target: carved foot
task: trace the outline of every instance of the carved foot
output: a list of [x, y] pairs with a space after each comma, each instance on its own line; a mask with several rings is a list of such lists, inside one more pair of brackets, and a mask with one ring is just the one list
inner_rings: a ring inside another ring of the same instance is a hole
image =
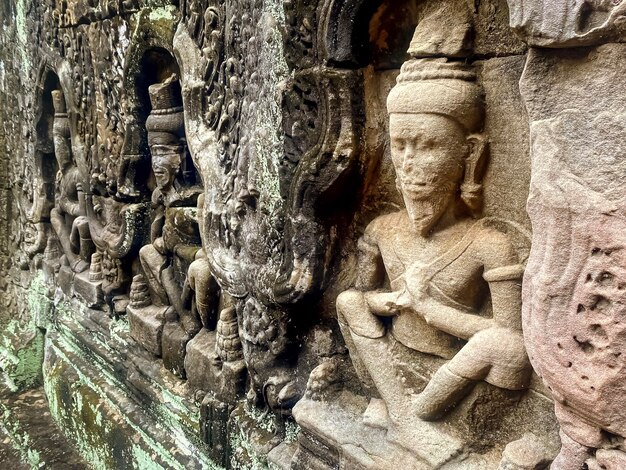
[[363, 423], [368, 426], [376, 428], [387, 429], [389, 425], [389, 417], [387, 407], [382, 399], [372, 398], [369, 403], [367, 408], [363, 415]]
[[521, 438], [507, 444], [504, 450], [500, 464], [500, 469], [518, 469], [522, 470], [529, 469], [547, 469], [554, 457], [554, 455], [542, 439], [531, 433], [526, 433]]
[[71, 268], [76, 273], [81, 273], [89, 269], [90, 264], [81, 259], [78, 259], [78, 260], [74, 262]]
[[326, 397], [336, 383], [337, 384], [340, 380], [339, 365], [339, 360], [335, 358], [332, 358], [321, 363], [316, 367], [314, 368], [309, 377], [306, 390], [306, 397], [315, 401], [321, 401]]
[[299, 390], [295, 381], [281, 376], [270, 377], [270, 378], [263, 387], [263, 397], [265, 402], [271, 409], [281, 411], [282, 413], [289, 414], [291, 409], [300, 398], [302, 395], [301, 391]]

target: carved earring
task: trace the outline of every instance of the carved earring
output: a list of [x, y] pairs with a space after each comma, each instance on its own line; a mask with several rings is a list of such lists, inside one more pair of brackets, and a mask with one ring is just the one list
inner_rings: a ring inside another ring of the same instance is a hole
[[461, 185], [461, 199], [474, 215], [478, 214], [482, 208], [483, 197], [483, 190], [482, 181], [487, 164], [487, 141], [482, 135], [476, 134], [468, 136], [467, 140], [470, 146], [470, 152], [465, 162], [465, 169], [463, 181]]

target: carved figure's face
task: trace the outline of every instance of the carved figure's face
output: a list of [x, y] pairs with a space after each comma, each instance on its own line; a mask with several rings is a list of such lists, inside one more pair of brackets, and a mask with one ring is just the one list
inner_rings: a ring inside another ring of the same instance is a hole
[[454, 201], [464, 170], [464, 163], [469, 150], [465, 133], [459, 124], [446, 116], [435, 114], [399, 114], [391, 113], [390, 118], [391, 153], [397, 176], [397, 184], [405, 202], [406, 208], [414, 229], [425, 237]]
[[175, 158], [165, 156], [161, 156], [156, 158], [153, 157], [153, 171], [155, 176], [157, 187], [163, 192], [169, 190], [172, 186], [180, 166], [174, 161], [179, 158], [176, 154]]

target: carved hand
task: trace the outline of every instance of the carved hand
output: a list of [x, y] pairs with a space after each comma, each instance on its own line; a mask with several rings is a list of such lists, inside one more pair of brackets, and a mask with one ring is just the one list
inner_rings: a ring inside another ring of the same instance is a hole
[[166, 255], [166, 249], [164, 244], [163, 237], [159, 237], [154, 240], [153, 245], [158, 252], [163, 255]]
[[365, 294], [367, 303], [372, 313], [379, 316], [393, 316], [398, 315], [401, 311], [411, 307], [412, 303], [410, 297], [406, 291], [402, 291], [400, 292], [370, 292]]

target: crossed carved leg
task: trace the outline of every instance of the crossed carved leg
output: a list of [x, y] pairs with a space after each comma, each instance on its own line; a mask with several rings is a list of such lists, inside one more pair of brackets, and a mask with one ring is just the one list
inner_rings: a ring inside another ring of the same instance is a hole
[[146, 276], [147, 281], [151, 291], [157, 297], [152, 301], [161, 306], [165, 306], [170, 304], [167, 293], [161, 280], [163, 271], [166, 267], [167, 261], [167, 257], [163, 255], [152, 245], [145, 245], [140, 249], [139, 254], [140, 262]]
[[[66, 225], [67, 221], [65, 215], [61, 213], [55, 208], [51, 210], [50, 216], [51, 224], [56, 234], [64, 254], [66, 257], [72, 271], [79, 273], [89, 269], [89, 262], [78, 255], [74, 251], [74, 247], [75, 243], [72, 243], [72, 229]], [[78, 224], [81, 225], [80, 217], [72, 222], [72, 228], [75, 227], [76, 220], [79, 220]]]
[[470, 393], [475, 384], [485, 381], [500, 388], [513, 391], [522, 390], [528, 386], [531, 371], [526, 354], [521, 333], [511, 329], [497, 326], [479, 332], [469, 339], [468, 343], [447, 363], [437, 370], [422, 393], [415, 397], [414, 404], [420, 418], [426, 420], [437, 420], [451, 407], [455, 405]]
[[457, 374], [447, 364], [439, 368], [428, 383], [426, 387], [419, 395], [415, 396], [413, 402], [418, 415], [422, 420], [435, 420], [442, 416], [448, 408], [457, 403], [469, 393], [476, 382]]
[[[415, 414], [411, 412], [411, 396], [402, 382], [396, 366], [393, 351], [393, 340], [386, 331], [384, 326], [378, 318], [371, 313], [366, 301], [364, 293], [357, 291], [348, 291], [341, 294], [337, 300], [337, 310], [340, 323], [347, 325], [349, 336], [346, 340], [351, 350], [351, 358], [365, 368], [386, 406], [390, 421], [391, 427], [403, 426], [406, 422], [406, 417]], [[372, 414], [381, 416], [385, 414], [380, 410], [374, 413], [374, 408], [380, 408], [380, 402], [374, 402], [375, 406], [369, 409], [366, 417], [370, 418]]]

